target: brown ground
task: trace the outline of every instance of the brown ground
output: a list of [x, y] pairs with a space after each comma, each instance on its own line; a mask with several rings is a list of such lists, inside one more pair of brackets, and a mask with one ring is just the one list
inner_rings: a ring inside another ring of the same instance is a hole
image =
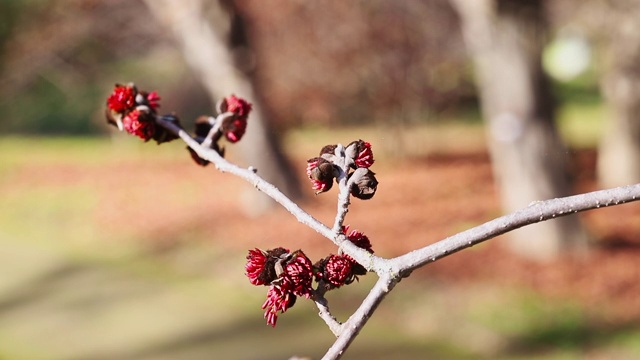
[[[159, 253], [189, 240], [189, 234], [197, 233], [198, 238], [217, 239], [216, 246], [229, 249], [269, 248], [279, 246], [304, 249], [313, 261], [335, 250], [329, 242], [299, 223], [285, 211], [280, 208], [256, 217], [248, 217], [239, 203], [244, 203], [251, 186], [228, 174], [221, 174], [210, 167], [203, 169], [191, 164], [186, 155], [184, 160], [150, 164], [142, 167], [137, 163], [120, 163], [92, 168], [90, 172], [75, 168], [37, 167], [37, 178], [46, 179], [50, 184], [81, 183], [93, 185], [100, 196], [94, 219], [100, 227], [113, 228], [113, 224], [126, 224], [127, 229], [146, 241], [153, 240], [152, 248]], [[367, 201], [354, 200], [345, 223], [369, 235], [377, 255], [390, 257], [424, 246], [500, 215], [487, 155], [483, 153], [435, 155], [398, 163], [379, 161], [372, 168], [378, 175], [380, 186], [374, 199]], [[460, 282], [481, 280], [504, 284], [518, 284], [532, 288], [550, 296], [577, 299], [586, 306], [597, 307], [606, 304], [605, 314], [619, 320], [640, 320], [640, 204], [628, 204], [580, 214], [596, 241], [587, 261], [564, 259], [542, 265], [512, 255], [503, 248], [499, 239], [455, 254], [415, 274]], [[301, 206], [321, 221], [331, 224], [335, 211], [336, 190], [314, 197], [308, 183], [302, 179], [305, 190], [310, 195]], [[573, 154], [577, 173], [577, 191], [582, 192], [598, 189], [594, 179], [595, 154], [591, 150]], [[122, 188], [122, 183], [131, 181], [145, 186]], [[304, 163], [302, 159], [295, 170], [304, 175]], [[28, 170], [20, 184], [30, 186]], [[174, 197], [193, 199], [188, 201], [176, 201]]]

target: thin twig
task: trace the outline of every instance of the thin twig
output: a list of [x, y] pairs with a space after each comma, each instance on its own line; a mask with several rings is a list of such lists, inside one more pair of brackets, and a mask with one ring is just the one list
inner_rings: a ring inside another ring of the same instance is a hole
[[314, 301], [319, 311], [319, 317], [324, 320], [327, 325], [332, 332], [336, 337], [339, 336], [342, 331], [342, 325], [330, 312], [327, 299], [324, 296], [324, 291], [321, 291], [322, 286], [319, 286], [312, 298]]
[[342, 326], [342, 331], [334, 343], [323, 357], [322, 360], [334, 360], [340, 358], [367, 322], [378, 306], [389, 292], [397, 284], [397, 280], [387, 276], [381, 276], [378, 280], [369, 293], [358, 308]]
[[203, 147], [196, 141], [185, 131], [178, 126], [170, 122], [165, 120], [161, 117], [157, 117], [156, 121], [162, 126], [171, 131], [181, 138], [184, 142], [202, 158], [211, 162], [216, 168], [222, 172], [227, 172], [237, 176], [252, 184], [257, 189], [263, 192], [272, 198], [290, 212], [300, 222], [308, 226], [324, 236], [338, 244], [330, 228], [323, 224], [308, 213], [303, 210], [296, 204], [274, 186], [255, 173], [254, 169], [245, 169], [229, 162], [221, 156], [214, 150]]
[[211, 148], [212, 143], [214, 142], [214, 138], [218, 132], [222, 125], [223, 121], [222, 117], [221, 115], [216, 118], [210, 117], [208, 118], [209, 122], [212, 126], [204, 140], [202, 142], [202, 146], [205, 148]]
[[341, 175], [338, 179], [339, 190], [337, 204], [337, 211], [332, 230], [334, 234], [341, 234], [343, 225], [350, 203], [350, 195], [347, 177], [345, 172], [341, 170]]

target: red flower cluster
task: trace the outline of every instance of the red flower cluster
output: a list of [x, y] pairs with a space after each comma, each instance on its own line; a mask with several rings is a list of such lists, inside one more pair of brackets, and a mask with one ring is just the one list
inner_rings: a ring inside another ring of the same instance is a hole
[[352, 272], [352, 262], [345, 256], [331, 254], [327, 257], [319, 261], [314, 265], [317, 270], [315, 274], [316, 281], [319, 282], [323, 281], [326, 289], [331, 289], [340, 287], [346, 284], [351, 284], [356, 277]]
[[[347, 255], [330, 255], [313, 265], [307, 256], [300, 250], [292, 252], [282, 247], [269, 250], [254, 249], [248, 251], [245, 273], [253, 285], [269, 286], [267, 297], [261, 308], [265, 310], [264, 317], [269, 325], [275, 327], [279, 314], [284, 313], [295, 304], [297, 297], [310, 298], [314, 292], [312, 285], [314, 279], [324, 291], [334, 289], [351, 283], [368, 272], [365, 268]], [[365, 235], [357, 231], [352, 231], [346, 236], [354, 244], [372, 253], [371, 244]], [[346, 235], [348, 227], [342, 228]]]
[[321, 150], [319, 156], [307, 160], [307, 166], [306, 171], [308, 177], [312, 183], [312, 189], [316, 191], [316, 195], [331, 189], [334, 180], [340, 172], [339, 167], [334, 162], [343, 155], [348, 164], [347, 175], [350, 180], [350, 193], [354, 196], [360, 199], [368, 199], [372, 198], [377, 189], [378, 182], [373, 171], [367, 169], [374, 163], [374, 159], [371, 144], [362, 140], [358, 140], [350, 143], [344, 150], [343, 154], [336, 154], [337, 145], [326, 145]]
[[141, 111], [136, 108], [125, 115], [122, 119], [122, 123], [124, 130], [131, 134], [135, 135], [146, 141], [147, 141], [153, 137], [155, 130], [155, 122], [152, 116], [147, 112]]
[[228, 112], [233, 113], [233, 116], [226, 118], [221, 127], [221, 129], [228, 141], [234, 143], [240, 140], [246, 131], [248, 115], [252, 109], [252, 105], [245, 100], [237, 97], [235, 95], [231, 95], [223, 100], [221, 107], [222, 112]]
[[136, 91], [134, 87], [128, 86], [116, 85], [114, 90], [112, 94], [108, 97], [107, 102], [108, 108], [114, 111], [119, 113], [123, 113], [135, 107], [135, 101]]
[[[350, 284], [360, 276], [366, 275], [367, 271], [362, 265], [358, 263], [351, 257], [345, 254], [340, 253], [339, 255], [331, 255], [321, 260], [314, 265], [316, 281], [324, 286], [328, 290]], [[361, 232], [354, 230], [349, 233], [349, 226], [344, 226], [343, 231], [349, 240], [357, 246], [373, 254], [374, 252], [368, 237]]]
[[[224, 157], [224, 148], [217, 143], [223, 135], [230, 143], [235, 143], [241, 140], [246, 131], [248, 116], [252, 109], [252, 105], [245, 100], [234, 95], [230, 95], [220, 101], [217, 107], [219, 115], [216, 117], [202, 116], [197, 119], [195, 131], [197, 141], [202, 144], [208, 136], [210, 139], [209, 147], [217, 152]], [[195, 152], [190, 149], [191, 155], [194, 161], [199, 165], [206, 166], [208, 162], [198, 156]], [[213, 130], [212, 134], [209, 133]]]
[[265, 311], [264, 315], [268, 325], [275, 327], [277, 320], [278, 312], [283, 313], [295, 304], [296, 296], [310, 297], [313, 291], [312, 287], [313, 273], [312, 263], [301, 250], [290, 253], [288, 249], [280, 248], [264, 251], [258, 249], [250, 250], [245, 267], [246, 274], [252, 284], [270, 286], [266, 300], [262, 307]]
[[[160, 96], [154, 91], [149, 93], [142, 91], [138, 91], [134, 84], [124, 85], [116, 84], [106, 103], [107, 107], [106, 114], [107, 122], [112, 125], [116, 126], [120, 129], [137, 136], [146, 141], [153, 139], [158, 143], [170, 141], [178, 137], [156, 124], [155, 118], [157, 109], [161, 106], [159, 104]], [[172, 116], [172, 120], [178, 123], [178, 119]]]

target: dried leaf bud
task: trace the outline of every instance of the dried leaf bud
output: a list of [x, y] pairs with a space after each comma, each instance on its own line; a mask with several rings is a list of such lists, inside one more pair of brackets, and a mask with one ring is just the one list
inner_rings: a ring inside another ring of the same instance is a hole
[[332, 145], [325, 145], [321, 150], [319, 154], [319, 156], [322, 156], [324, 154], [329, 154], [333, 155], [335, 154], [335, 150], [337, 147], [338, 146], [334, 144]]
[[328, 191], [332, 187], [334, 178], [336, 174], [335, 173], [334, 165], [328, 161], [320, 157], [318, 157], [307, 160], [307, 174], [312, 183], [313, 190], [316, 190], [316, 195], [320, 193]]
[[114, 111], [107, 107], [105, 110], [105, 116], [108, 124], [115, 126], [120, 130], [118, 131], [124, 131], [124, 127], [122, 121], [122, 117], [124, 116], [120, 113]]
[[207, 136], [212, 126], [210, 119], [210, 117], [205, 115], [202, 115], [197, 118], [196, 117], [194, 128], [195, 126], [195, 133], [196, 137], [203, 137], [203, 138]]
[[370, 170], [366, 168], [357, 168], [349, 177], [349, 182], [351, 183], [350, 192], [354, 197], [364, 200], [370, 199], [374, 196], [377, 189], [378, 182], [376, 178], [374, 173]]
[[[178, 136], [172, 132], [161, 126], [156, 126], [154, 134], [153, 139], [159, 144], [172, 141], [178, 138]], [[177, 126], [181, 128], [180, 120], [174, 113], [169, 115], [165, 115], [161, 118], [164, 120], [172, 123]]]
[[[195, 121], [195, 140], [201, 144], [207, 136], [212, 127], [212, 122], [210, 116], [203, 115], [198, 117]], [[210, 148], [216, 151], [220, 156], [224, 157], [224, 148], [219, 146], [218, 141], [222, 135], [220, 132], [216, 132], [213, 136]], [[191, 157], [197, 165], [205, 166], [209, 164], [209, 161], [201, 158], [195, 151], [188, 147], [187, 148], [190, 153]]]

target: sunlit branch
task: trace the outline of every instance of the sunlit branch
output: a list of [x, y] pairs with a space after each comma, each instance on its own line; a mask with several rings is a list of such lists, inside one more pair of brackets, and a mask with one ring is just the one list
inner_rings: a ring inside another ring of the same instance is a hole
[[391, 267], [401, 272], [407, 272], [469, 247], [524, 226], [597, 208], [617, 205], [640, 200], [640, 184], [631, 185], [566, 197], [534, 202], [527, 207], [452, 236], [428, 246], [410, 252], [390, 260]]

